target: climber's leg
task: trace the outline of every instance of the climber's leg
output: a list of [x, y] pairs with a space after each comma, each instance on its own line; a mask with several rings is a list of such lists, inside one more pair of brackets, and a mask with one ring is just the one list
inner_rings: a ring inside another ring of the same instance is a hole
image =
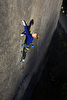
[[23, 55], [22, 59], [25, 59], [27, 51], [25, 48], [25, 46], [23, 50]]

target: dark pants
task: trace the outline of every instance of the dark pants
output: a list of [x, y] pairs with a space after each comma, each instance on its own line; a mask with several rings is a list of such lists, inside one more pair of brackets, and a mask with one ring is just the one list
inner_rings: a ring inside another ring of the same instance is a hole
[[26, 50], [24, 46], [23, 51], [23, 57], [21, 58], [25, 59], [27, 51], [27, 48]]

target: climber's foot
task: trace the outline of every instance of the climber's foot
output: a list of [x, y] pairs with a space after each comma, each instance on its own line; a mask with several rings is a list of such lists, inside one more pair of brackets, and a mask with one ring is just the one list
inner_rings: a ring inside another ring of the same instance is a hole
[[25, 61], [25, 59], [23, 59], [19, 62], [24, 63]]

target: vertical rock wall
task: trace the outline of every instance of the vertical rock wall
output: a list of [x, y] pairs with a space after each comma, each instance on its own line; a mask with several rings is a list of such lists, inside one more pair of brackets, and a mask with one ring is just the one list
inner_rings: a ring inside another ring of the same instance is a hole
[[[38, 67], [43, 56], [43, 54], [46, 54], [47, 49], [49, 45], [51, 38], [56, 27], [58, 20], [61, 7], [62, 1], [63, 0], [0, 0], [0, 100], [20, 100], [21, 96], [25, 95], [24, 94], [25, 89], [26, 89], [31, 79], [33, 74], [35, 73], [36, 75]], [[23, 19], [27, 22], [28, 26], [30, 22], [33, 18], [34, 22], [34, 23], [31, 27], [31, 32], [37, 32], [40, 37], [40, 40], [38, 41], [34, 40], [34, 45], [35, 45], [34, 49], [30, 49], [30, 50], [27, 54], [27, 56], [25, 60], [24, 67], [24, 76], [22, 76], [22, 71], [21, 69], [22, 67], [20, 63], [21, 52], [20, 54], [21, 48], [21, 43], [23, 43], [25, 38], [23, 36], [21, 39], [20, 34], [20, 33], [24, 31], [24, 30], [21, 20], [22, 22], [22, 18]], [[23, 82], [22, 86], [21, 91], [17, 93], [18, 88], [21, 82]], [[19, 95], [15, 97], [15, 95]], [[25, 79], [24, 81], [22, 80]]]

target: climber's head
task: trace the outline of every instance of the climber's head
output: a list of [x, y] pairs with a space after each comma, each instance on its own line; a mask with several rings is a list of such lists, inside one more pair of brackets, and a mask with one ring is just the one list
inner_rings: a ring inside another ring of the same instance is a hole
[[39, 37], [37, 33], [32, 33], [32, 37], [36, 39], [37, 40], [39, 40]]

